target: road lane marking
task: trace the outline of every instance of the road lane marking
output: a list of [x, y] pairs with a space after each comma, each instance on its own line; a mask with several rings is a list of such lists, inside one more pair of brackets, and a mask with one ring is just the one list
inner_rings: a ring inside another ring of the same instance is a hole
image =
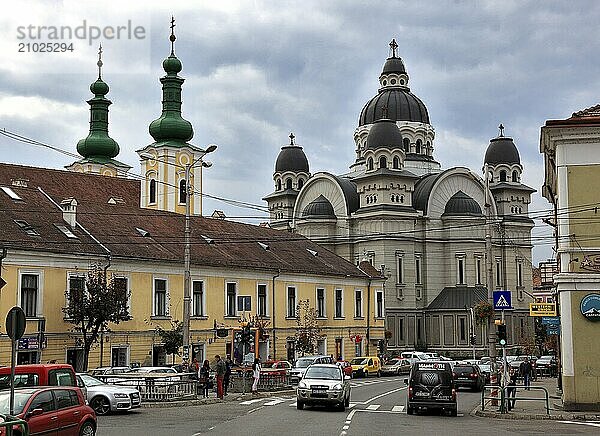
[[243, 405], [250, 405], [254, 403], [259, 402], [264, 400], [264, 398], [260, 398], [262, 399], [257, 399], [247, 400], [240, 403], [238, 404]]
[[381, 394], [371, 398], [362, 403], [363, 404], [368, 404], [373, 401], [380, 398], [399, 391], [407, 389], [406, 385], [405, 387], [398, 388]]
[[380, 407], [380, 405], [376, 404], [372, 404], [367, 407], [367, 410], [378, 410]]
[[392, 407], [392, 412], [403, 412], [404, 410], [404, 406], [402, 405], [396, 405]]
[[265, 403], [264, 405], [267, 406], [273, 406], [284, 402], [284, 400], [280, 399], [276, 399]]
[[585, 421], [581, 422], [571, 421], [558, 421], [561, 423], [572, 424], [589, 426], [596, 427], [600, 427], [600, 422], [596, 421]]
[[257, 407], [248, 411], [247, 414], [250, 414], [255, 412], [263, 408], [264, 408], [264, 406], [260, 406], [258, 407]]

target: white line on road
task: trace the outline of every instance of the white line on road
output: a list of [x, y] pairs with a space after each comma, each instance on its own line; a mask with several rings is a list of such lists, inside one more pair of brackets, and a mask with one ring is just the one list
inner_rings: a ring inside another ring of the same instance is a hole
[[393, 412], [403, 412], [404, 410], [404, 406], [402, 405], [394, 405], [392, 409]]
[[257, 407], [248, 411], [247, 414], [250, 414], [255, 412], [263, 408], [264, 408], [264, 406], [260, 406], [258, 407]]
[[368, 404], [373, 401], [380, 398], [399, 391], [407, 389], [407, 387], [401, 387], [381, 394], [371, 398], [368, 400], [362, 403], [363, 404]]
[[378, 404], [372, 404], [367, 407], [367, 410], [378, 410], [380, 407], [380, 405]]
[[558, 421], [561, 423], [571, 424], [582, 425], [590, 426], [595, 427], [600, 427], [600, 422], [586, 422], [564, 421]]
[[277, 399], [270, 401], [264, 404], [266, 406], [273, 406], [284, 402], [285, 401], [280, 399]]
[[265, 400], [262, 398], [260, 399], [256, 399], [244, 401], [239, 404], [241, 405], [250, 405], [254, 403], [259, 402]]

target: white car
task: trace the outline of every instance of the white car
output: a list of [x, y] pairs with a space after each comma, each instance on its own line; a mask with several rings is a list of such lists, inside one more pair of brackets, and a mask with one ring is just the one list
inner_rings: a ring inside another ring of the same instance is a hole
[[107, 384], [87, 374], [81, 373], [77, 375], [78, 386], [87, 389], [87, 400], [91, 408], [93, 408], [97, 415], [105, 415], [110, 412], [125, 411], [140, 407], [141, 405], [141, 398], [140, 393], [137, 389], [125, 386]]

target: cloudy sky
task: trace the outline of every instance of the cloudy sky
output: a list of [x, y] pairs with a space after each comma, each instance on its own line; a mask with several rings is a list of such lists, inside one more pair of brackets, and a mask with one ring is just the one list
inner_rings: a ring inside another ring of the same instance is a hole
[[[0, 128], [73, 152], [78, 140], [87, 136], [89, 85], [97, 77], [96, 56], [99, 41], [104, 45], [103, 77], [111, 89], [110, 135], [122, 146], [118, 158], [140, 172], [136, 150], [152, 142], [147, 125], [160, 114], [161, 60], [169, 54], [169, 21], [172, 13], [176, 19], [176, 53], [183, 63], [184, 91], [184, 117], [194, 124], [196, 145], [218, 144], [218, 150], [209, 157], [215, 165], [205, 172], [205, 193], [264, 206], [261, 198], [273, 190], [272, 172], [277, 154], [293, 131], [308, 157], [312, 171], [345, 172], [354, 159], [353, 133], [363, 104], [377, 93], [378, 77], [388, 53], [388, 43], [395, 37], [409, 74], [411, 90], [426, 103], [436, 134], [434, 157], [445, 167], [460, 165], [480, 172], [486, 147], [502, 122], [520, 150], [525, 182], [539, 191], [543, 178], [543, 164], [539, 149], [539, 129], [547, 119], [568, 117], [575, 111], [600, 103], [600, 41], [592, 31], [600, 19], [600, 3], [591, 1], [354, 1], [342, 0], [314, 1], [225, 1], [206, 0], [173, 2], [22, 1], [11, 5], [11, 11], [0, 17], [0, 50], [4, 55], [0, 67]], [[59, 168], [72, 162], [73, 158], [57, 152], [0, 137], [0, 159], [4, 162]], [[87, 39], [73, 39], [74, 51], [59, 53], [19, 52], [19, 45], [49, 40], [48, 30], [41, 26], [82, 26], [85, 20]], [[267, 213], [205, 199], [204, 213], [221, 208], [229, 217], [256, 223], [267, 220]], [[92, 38], [91, 25], [101, 29], [118, 26], [143, 27], [143, 38]], [[536, 220], [534, 263], [551, 256], [551, 230]], [[531, 210], [547, 210], [550, 206], [537, 192]], [[17, 28], [35, 29], [24, 38]]]

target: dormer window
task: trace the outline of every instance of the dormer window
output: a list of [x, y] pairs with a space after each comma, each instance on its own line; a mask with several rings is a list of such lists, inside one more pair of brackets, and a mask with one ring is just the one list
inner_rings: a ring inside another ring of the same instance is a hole
[[422, 141], [420, 139], [416, 141], [415, 152], [415, 153], [420, 154], [421, 152], [422, 145]]
[[385, 156], [381, 156], [379, 159], [379, 168], [382, 169], [387, 169], [387, 160]]
[[518, 174], [516, 170], [512, 172], [512, 182], [518, 182]]
[[507, 180], [507, 175], [506, 171], [502, 170], [499, 175], [500, 182], [506, 182]]
[[276, 190], [279, 191], [282, 189], [282, 183], [280, 179], [279, 178], [276, 182]]
[[292, 181], [289, 177], [286, 181], [286, 189], [292, 189]]
[[404, 138], [403, 141], [403, 146], [405, 153], [409, 153], [410, 151], [410, 140], [408, 138]]
[[394, 156], [393, 161], [393, 168], [396, 169], [400, 169], [400, 161], [398, 157], [396, 156]]
[[373, 158], [369, 157], [367, 161], [367, 170], [371, 171], [372, 170], [373, 170], [374, 165]]
[[23, 220], [14, 220], [15, 222], [27, 235], [32, 236], [39, 236], [39, 234], [30, 224]]
[[16, 194], [14, 190], [9, 187], [2, 186], [0, 189], [5, 192], [5, 194], [9, 196], [11, 199], [16, 200], [22, 200], [22, 198], [17, 194]]
[[298, 190], [302, 189], [304, 182], [304, 181], [301, 177], [298, 181]]

